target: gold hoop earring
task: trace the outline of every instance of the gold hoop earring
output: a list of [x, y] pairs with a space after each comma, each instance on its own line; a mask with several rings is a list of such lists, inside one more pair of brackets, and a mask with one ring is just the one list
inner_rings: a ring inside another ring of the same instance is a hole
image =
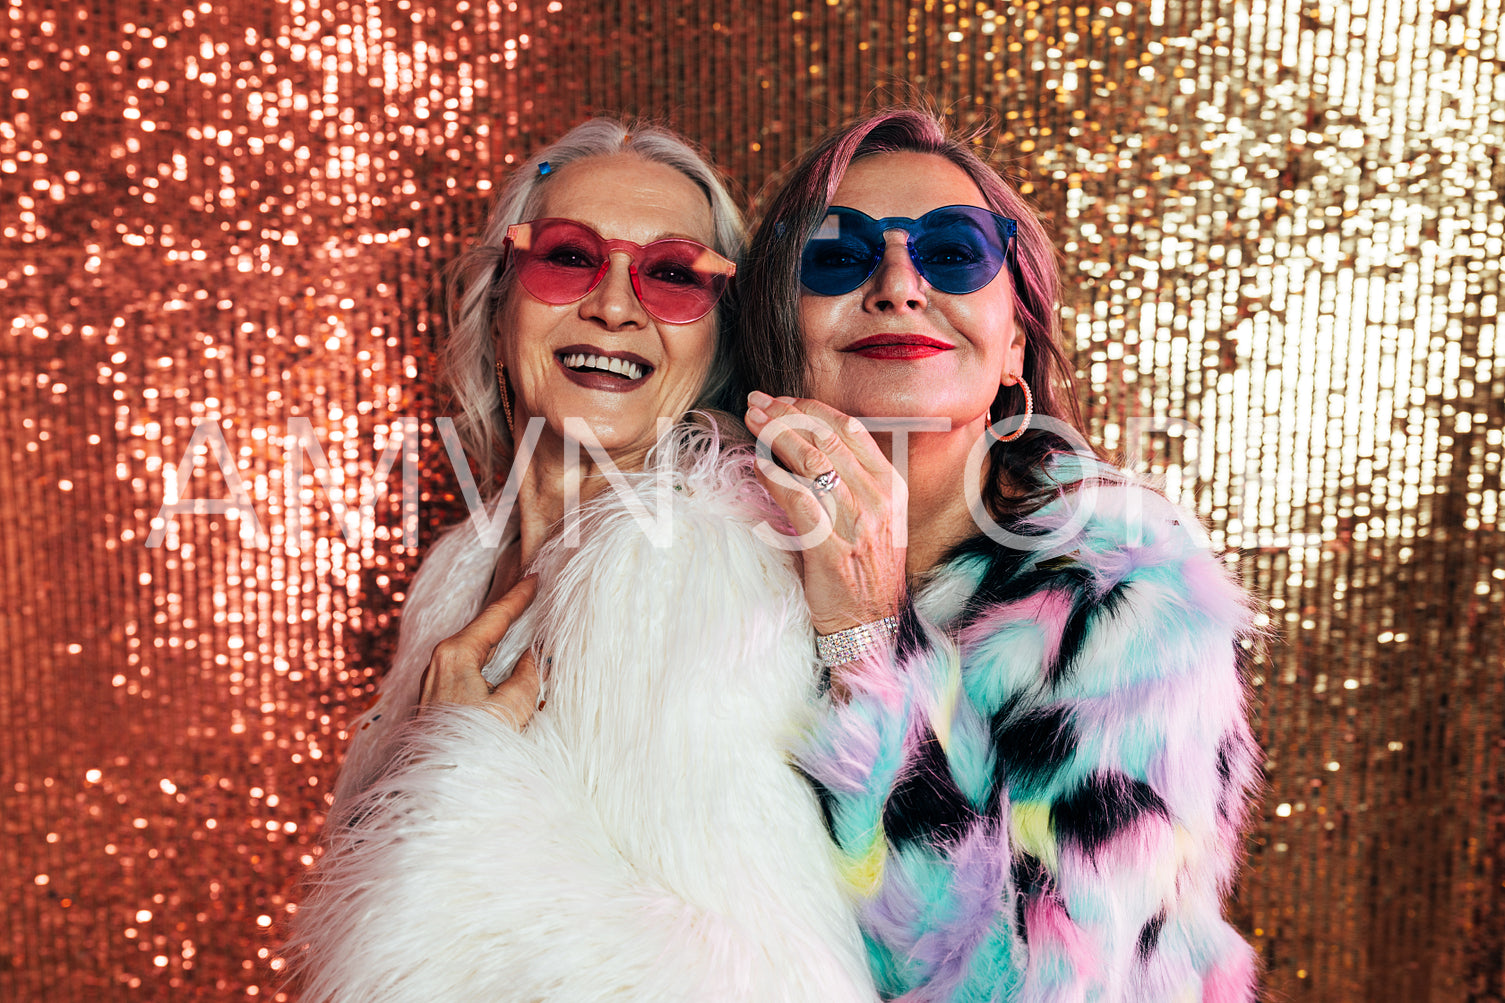
[[503, 362], [499, 361], [495, 364], [498, 386], [506, 424], [510, 433], [514, 433], [514, 423], [505, 374], [505, 368]]
[[1023, 377], [1019, 375], [1016, 379], [1025, 396], [1025, 409], [1019, 427], [1008, 435], [995, 436], [998, 442], [1011, 442], [1019, 438], [1029, 426], [1033, 413], [1033, 404], [1031, 391]]

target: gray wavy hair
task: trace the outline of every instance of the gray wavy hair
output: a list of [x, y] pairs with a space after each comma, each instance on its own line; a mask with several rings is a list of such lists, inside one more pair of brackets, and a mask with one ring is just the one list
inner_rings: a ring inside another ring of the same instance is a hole
[[[649, 161], [674, 168], [695, 183], [708, 198], [714, 221], [714, 250], [740, 265], [746, 236], [742, 216], [721, 178], [702, 153], [679, 134], [656, 124], [603, 117], [584, 122], [516, 168], [497, 198], [478, 245], [464, 253], [447, 272], [448, 335], [441, 352], [445, 379], [460, 411], [455, 423], [468, 455], [478, 466], [483, 490], [489, 489], [500, 461], [511, 455], [513, 444], [501, 413], [501, 398], [495, 374], [496, 355], [492, 329], [498, 311], [515, 290], [513, 270], [495, 275], [509, 225], [534, 219], [541, 210], [547, 177], [538, 170], [544, 161], [555, 171], [577, 160], [629, 152]], [[731, 361], [726, 347], [736, 315], [734, 284], [717, 304], [715, 356], [695, 406], [715, 405], [732, 381]]]

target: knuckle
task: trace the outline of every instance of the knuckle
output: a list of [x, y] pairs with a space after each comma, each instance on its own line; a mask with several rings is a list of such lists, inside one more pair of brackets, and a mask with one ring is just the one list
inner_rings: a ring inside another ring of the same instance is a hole
[[447, 638], [436, 645], [431, 655], [430, 666], [437, 671], [446, 671], [455, 663], [465, 657], [468, 652], [468, 645], [456, 638]]
[[818, 500], [807, 490], [803, 490], [794, 498], [793, 504], [797, 507], [799, 514], [813, 522], [817, 520], [824, 511]]

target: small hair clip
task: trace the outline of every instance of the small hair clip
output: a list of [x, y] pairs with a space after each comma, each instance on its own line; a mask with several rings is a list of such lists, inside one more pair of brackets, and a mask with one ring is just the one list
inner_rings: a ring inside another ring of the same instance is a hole
[[538, 167], [539, 176], [545, 176], [551, 173], [553, 169], [548, 161], [542, 161]]
[[786, 223], [783, 221], [779, 221], [774, 224], [774, 230], [776, 238], [782, 238], [786, 229]]

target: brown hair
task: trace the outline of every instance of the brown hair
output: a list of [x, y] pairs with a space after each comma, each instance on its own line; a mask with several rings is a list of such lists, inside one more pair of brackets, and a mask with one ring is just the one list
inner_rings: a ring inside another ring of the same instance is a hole
[[[1035, 414], [1047, 414], [1080, 432], [1084, 425], [1074, 387], [1074, 368], [1061, 349], [1060, 282], [1055, 249], [1040, 219], [1021, 195], [975, 153], [967, 141], [952, 134], [933, 114], [912, 108], [892, 108], [864, 117], [827, 135], [791, 170], [773, 196], [749, 246], [746, 266], [738, 277], [743, 310], [739, 335], [732, 344], [741, 395], [755, 388], [775, 395], [803, 395], [806, 375], [805, 345], [799, 326], [799, 262], [805, 240], [822, 219], [850, 163], [864, 157], [891, 152], [912, 152], [941, 156], [963, 170], [977, 186], [989, 208], [1018, 222], [1011, 272], [1015, 320], [1026, 336], [1023, 376], [1032, 391]], [[982, 493], [988, 508], [1000, 516], [1011, 494], [1036, 483], [1040, 466], [1052, 453], [1081, 447], [1048, 430], [1029, 430], [1015, 442], [991, 444], [992, 474]], [[1017, 385], [1000, 387], [992, 406], [1000, 418], [1024, 412], [1024, 393]]]

